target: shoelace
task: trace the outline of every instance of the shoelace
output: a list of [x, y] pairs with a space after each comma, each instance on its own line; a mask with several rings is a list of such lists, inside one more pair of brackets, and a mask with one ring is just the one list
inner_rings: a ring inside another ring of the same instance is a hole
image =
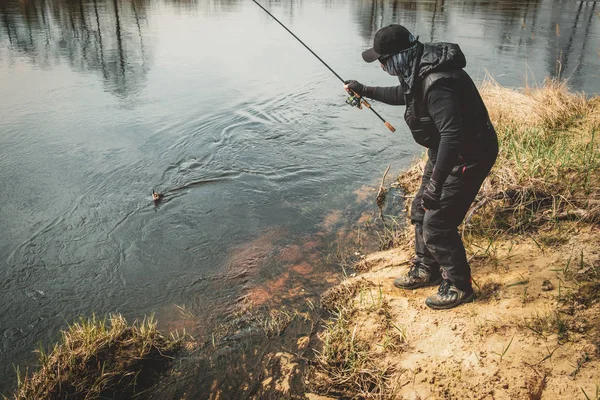
[[417, 261], [413, 261], [408, 272], [408, 276], [412, 278], [419, 278], [418, 272], [420, 265], [421, 264]]
[[440, 285], [439, 289], [438, 290], [439, 295], [444, 296], [448, 296], [449, 294], [449, 290], [451, 286], [451, 282], [448, 280], [444, 279]]

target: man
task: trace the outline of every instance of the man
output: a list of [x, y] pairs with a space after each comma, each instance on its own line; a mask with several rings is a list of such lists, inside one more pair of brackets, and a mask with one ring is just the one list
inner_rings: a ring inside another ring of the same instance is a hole
[[422, 178], [422, 183], [413, 201], [411, 209], [411, 221], [415, 226], [415, 244], [416, 256], [407, 274], [396, 279], [394, 285], [407, 290], [439, 284], [438, 292], [426, 299], [426, 305], [433, 309], [449, 309], [474, 299], [470, 269], [458, 228], [495, 161], [498, 153], [498, 141], [486, 108], [473, 81], [463, 69], [466, 65], [465, 57], [458, 45], [449, 43], [421, 43], [402, 25], [391, 25], [381, 29], [375, 34], [373, 47], [362, 53], [365, 62], [380, 61], [382, 69], [399, 79], [401, 85], [392, 87], [369, 87], [355, 81], [347, 81], [344, 87], [360, 95], [389, 104], [406, 106], [404, 118], [416, 142], [428, 148], [428, 158]]

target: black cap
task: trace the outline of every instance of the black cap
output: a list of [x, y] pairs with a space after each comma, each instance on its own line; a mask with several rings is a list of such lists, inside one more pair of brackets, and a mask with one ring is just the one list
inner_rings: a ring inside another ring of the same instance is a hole
[[391, 55], [396, 54], [410, 47], [413, 43], [411, 40], [411, 34], [404, 26], [396, 24], [392, 24], [377, 31], [374, 38], [374, 43], [373, 47], [363, 52], [362, 56], [364, 60], [369, 63], [373, 62], [383, 55]]

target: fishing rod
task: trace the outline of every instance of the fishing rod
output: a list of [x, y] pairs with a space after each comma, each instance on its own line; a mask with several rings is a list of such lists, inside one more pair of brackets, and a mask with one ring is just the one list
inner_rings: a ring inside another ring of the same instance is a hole
[[[351, 96], [346, 101], [346, 103], [361, 110], [363, 105], [372, 111], [385, 125], [391, 132], [395, 132], [395, 128], [378, 113], [374, 110], [369, 102], [355, 92], [350, 89], [347, 90]], [[322, 59], [288, 28], [256, 0], [251, 0], [257, 5], [278, 23], [297, 40], [326, 67], [344, 84], [347, 82], [337, 73]]]

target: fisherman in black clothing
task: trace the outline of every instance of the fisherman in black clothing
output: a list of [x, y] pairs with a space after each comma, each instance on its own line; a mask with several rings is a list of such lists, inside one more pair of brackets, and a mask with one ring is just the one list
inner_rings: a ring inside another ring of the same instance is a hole
[[399, 288], [412, 289], [440, 284], [437, 294], [426, 298], [426, 305], [433, 309], [449, 309], [474, 299], [470, 269], [458, 228], [495, 161], [498, 153], [498, 141], [486, 108], [474, 83], [463, 69], [466, 65], [466, 58], [456, 43], [421, 43], [402, 25], [390, 25], [379, 30], [374, 36], [374, 47], [361, 54], [366, 62], [380, 61], [382, 69], [399, 79], [401, 85], [392, 87], [376, 87], [366, 86], [356, 81], [347, 81], [345, 87], [362, 96], [393, 105], [406, 105], [405, 120], [416, 142], [428, 148], [428, 158], [422, 178], [422, 183], [412, 203], [410, 219], [415, 226], [415, 245], [416, 255], [407, 274], [396, 279], [394, 285]]

